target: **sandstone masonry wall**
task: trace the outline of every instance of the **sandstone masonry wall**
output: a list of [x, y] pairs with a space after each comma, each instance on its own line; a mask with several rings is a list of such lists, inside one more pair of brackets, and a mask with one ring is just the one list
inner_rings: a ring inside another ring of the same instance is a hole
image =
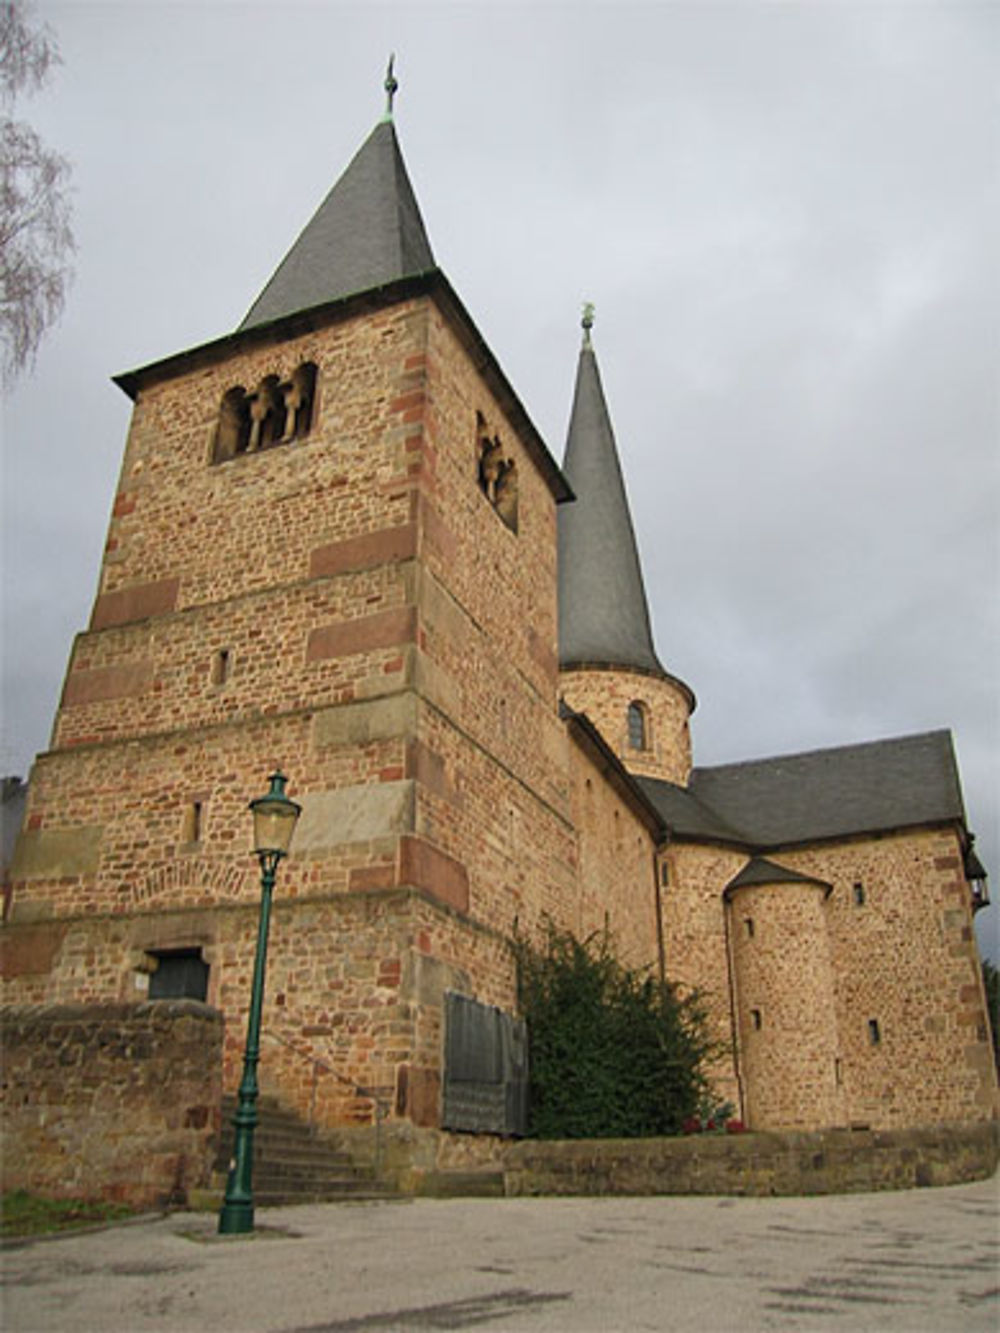
[[738, 1053], [743, 1079], [746, 1120], [756, 1129], [822, 1128], [845, 1124], [829, 936], [825, 916], [825, 888], [813, 883], [783, 883], [742, 887], [733, 893], [729, 906]]
[[[690, 697], [680, 683], [670, 678], [618, 668], [609, 669], [595, 666], [560, 672], [560, 691], [571, 708], [588, 716], [630, 773], [669, 781], [682, 786], [687, 783], [692, 764], [689, 719], [692, 707]], [[638, 751], [629, 744], [628, 709], [634, 701], [645, 709], [647, 724], [647, 749]]]
[[627, 966], [648, 969], [658, 975], [656, 845], [646, 824], [614, 788], [596, 762], [574, 743], [571, 747], [572, 817], [577, 839], [577, 911], [569, 926], [579, 940], [608, 927], [613, 938], [615, 955]]
[[218, 1012], [188, 1000], [154, 1004], [34, 1006], [4, 1010], [5, 1061], [2, 1106], [4, 1145], [2, 1162], [3, 1190], [24, 1188], [50, 1197], [101, 1199], [146, 1207], [186, 1201], [188, 1190], [207, 1186], [217, 1145], [221, 1088], [222, 1017]]
[[[35, 763], [26, 828], [14, 865], [14, 906], [5, 944], [8, 1001], [123, 1000], [142, 994], [153, 954], [196, 947], [209, 967], [209, 999], [227, 1014], [226, 1086], [238, 1079], [260, 893], [246, 803], [277, 763], [303, 808], [291, 856], [281, 865], [269, 951], [261, 1086], [327, 1124], [371, 1124], [376, 1101], [418, 1126], [438, 1124], [444, 991], [450, 987], [511, 1010], [516, 996], [507, 938], [516, 919], [564, 918], [574, 907], [575, 842], [569, 819], [565, 737], [555, 712], [555, 502], [531, 455], [430, 300], [420, 299], [247, 351], [143, 389], [136, 405], [91, 628], [75, 644], [51, 751]], [[307, 437], [213, 464], [210, 453], [222, 395], [305, 362], [318, 366], [318, 403]], [[518, 532], [503, 523], [478, 484], [477, 424], [482, 417], [500, 437], [518, 469]], [[534, 616], [523, 617], [525, 588], [533, 598]]]
[[[668, 976], [702, 991], [715, 1032], [734, 1054], [720, 1059], [712, 1076], [718, 1090], [740, 1107], [752, 1127], [783, 1121], [801, 1096], [812, 1101], [813, 1127], [821, 1123], [889, 1128], [952, 1122], [972, 1123], [997, 1117], [998, 1098], [969, 899], [956, 831], [920, 829], [768, 853], [769, 859], [834, 886], [822, 907], [804, 917], [795, 905], [796, 885], [762, 888], [751, 912], [745, 890], [736, 894], [727, 927], [721, 891], [747, 862], [747, 853], [708, 844], [673, 842], [665, 854], [669, 884], [663, 894], [664, 943]], [[822, 1076], [813, 1078], [803, 1045], [787, 1035], [799, 1025], [822, 1046]], [[775, 1005], [788, 1017], [781, 1035], [772, 1031], [767, 1009]], [[726, 938], [731, 938], [737, 975], [730, 976]], [[833, 1017], [834, 1036], [823, 1034], [825, 1012]], [[754, 1008], [761, 1011], [762, 1029], [752, 1030]], [[827, 966], [832, 979], [831, 1002], [825, 1001]], [[746, 935], [745, 917], [754, 917], [755, 936]], [[827, 1074], [832, 1068], [838, 1080], [832, 1095]], [[749, 1085], [758, 1084], [756, 1105]]]
[[988, 1178], [998, 1168], [998, 1126], [984, 1123], [976, 1125], [948, 1124], [932, 1128], [871, 1132], [829, 1131], [701, 1135], [672, 1139], [523, 1142], [507, 1149], [504, 1160], [507, 1195], [811, 1195], [946, 1185]]
[[[997, 1113], [997, 1084], [988, 1031], [978, 955], [972, 926], [970, 897], [956, 831], [944, 828], [913, 831], [795, 850], [773, 858], [794, 869], [823, 879], [835, 886], [825, 908], [829, 929], [844, 1087], [849, 1121], [878, 1128], [993, 1118]], [[862, 887], [863, 903], [856, 902], [855, 885]], [[878, 1023], [878, 1040], [873, 1040], [872, 1019]]]

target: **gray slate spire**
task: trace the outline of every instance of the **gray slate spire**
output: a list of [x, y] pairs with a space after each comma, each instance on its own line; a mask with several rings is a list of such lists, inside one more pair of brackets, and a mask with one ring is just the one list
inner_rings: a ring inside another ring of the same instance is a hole
[[399, 147], [391, 115], [387, 115], [378, 123], [286, 255], [240, 325], [243, 330], [435, 268], [435, 262]]
[[593, 308], [585, 308], [584, 333], [563, 468], [577, 501], [559, 508], [559, 654], [562, 667], [587, 662], [664, 672], [654, 649], [639, 558], [614, 436], [589, 333]]

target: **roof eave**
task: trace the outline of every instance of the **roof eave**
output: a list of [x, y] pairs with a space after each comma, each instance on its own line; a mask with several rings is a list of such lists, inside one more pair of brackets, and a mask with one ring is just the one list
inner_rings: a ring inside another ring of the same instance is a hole
[[697, 699], [692, 689], [682, 680], [661, 667], [655, 668], [643, 665], [618, 661], [583, 658], [568, 658], [559, 662], [559, 671], [622, 671], [665, 681], [671, 684], [680, 690], [688, 703], [690, 712], [694, 712], [697, 706]]

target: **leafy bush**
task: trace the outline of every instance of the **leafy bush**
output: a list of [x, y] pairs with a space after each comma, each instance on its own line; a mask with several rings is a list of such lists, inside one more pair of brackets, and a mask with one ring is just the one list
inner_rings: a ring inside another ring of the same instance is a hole
[[516, 938], [520, 1006], [528, 1027], [530, 1071], [529, 1135], [540, 1138], [635, 1137], [681, 1134], [685, 1121], [698, 1114], [708, 1092], [702, 1066], [710, 1048], [703, 1014], [696, 996], [680, 999], [675, 989], [643, 972], [626, 969], [614, 957], [606, 930], [582, 941], [548, 923], [541, 948]]

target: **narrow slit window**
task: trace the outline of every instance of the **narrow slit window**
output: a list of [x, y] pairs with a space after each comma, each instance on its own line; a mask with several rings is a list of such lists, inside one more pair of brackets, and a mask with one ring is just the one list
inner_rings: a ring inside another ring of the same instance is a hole
[[881, 1041], [881, 1034], [879, 1020], [875, 1018], [868, 1019], [868, 1028], [869, 1040], [872, 1045], [878, 1045]]
[[755, 935], [755, 923], [753, 918], [744, 918], [744, 924], [747, 937], [752, 939]]
[[866, 899], [866, 894], [864, 886], [860, 881], [856, 881], [853, 885], [853, 901], [856, 906], [864, 906]]
[[199, 801], [193, 801], [185, 809], [182, 839], [185, 843], [196, 843], [201, 841], [203, 824], [203, 803]]
[[223, 648], [215, 653], [212, 660], [211, 681], [214, 686], [220, 686], [228, 680], [231, 667], [231, 651]]
[[750, 1011], [751, 1023], [754, 1030], [761, 1030], [762, 1026], [762, 1011], [758, 1008], [752, 1008]]

